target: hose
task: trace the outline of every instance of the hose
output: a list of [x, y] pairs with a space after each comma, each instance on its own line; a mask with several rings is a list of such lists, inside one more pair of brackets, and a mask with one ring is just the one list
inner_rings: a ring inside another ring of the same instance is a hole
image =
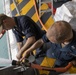
[[30, 63], [20, 62], [13, 60], [12, 63], [12, 65], [24, 65], [26, 67], [30, 67], [35, 69], [48, 71], [53, 71], [51, 70], [58, 72], [65, 72], [69, 70], [73, 65], [72, 61], [71, 63], [70, 61], [67, 66], [64, 67], [54, 68], [47, 67], [38, 65], [39, 64]]
[[47, 32], [47, 30], [43, 23], [42, 22], [38, 14], [38, 11], [36, 5], [36, 0], [33, 0], [34, 5], [37, 16], [40, 23], [46, 32]]
[[39, 65], [35, 64], [31, 64], [31, 67], [37, 69], [41, 70], [52, 71], [53, 70], [57, 72], [65, 72], [69, 70], [72, 66], [72, 63], [70, 61], [67, 66], [63, 67], [55, 68], [43, 67]]

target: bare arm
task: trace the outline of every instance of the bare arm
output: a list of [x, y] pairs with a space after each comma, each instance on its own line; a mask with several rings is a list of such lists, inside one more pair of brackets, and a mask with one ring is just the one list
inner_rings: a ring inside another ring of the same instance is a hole
[[22, 48], [20, 50], [17, 55], [17, 58], [20, 59], [24, 51], [28, 49], [36, 40], [34, 36], [30, 37], [26, 40], [26, 42]]
[[25, 44], [24, 45], [21, 49], [21, 51], [22, 53], [32, 45], [36, 40], [34, 36], [32, 37], [31, 37], [27, 39]]
[[19, 60], [21, 61], [26, 57], [27, 57], [28, 54], [34, 50], [42, 46], [44, 43], [42, 39], [40, 39], [34, 43], [31, 47], [24, 52], [24, 56]]
[[42, 46], [44, 43], [42, 39], [40, 39], [34, 43], [27, 51], [30, 52]]
[[17, 42], [18, 49], [18, 53], [19, 52], [23, 45], [23, 42]]

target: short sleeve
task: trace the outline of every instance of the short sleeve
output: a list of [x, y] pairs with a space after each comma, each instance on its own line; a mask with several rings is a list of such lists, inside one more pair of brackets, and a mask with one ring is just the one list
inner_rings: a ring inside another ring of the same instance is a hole
[[24, 32], [24, 33], [26, 36], [26, 38], [28, 38], [32, 36], [36, 36], [35, 35], [32, 29], [30, 28], [32, 27], [28, 27]]
[[23, 40], [22, 36], [14, 29], [12, 29], [12, 30], [15, 35], [17, 42], [22, 42]]
[[24, 18], [26, 17], [22, 17], [20, 20], [24, 33], [27, 39], [28, 38], [32, 36], [35, 36], [35, 34], [33, 26], [31, 22], [28, 17]]
[[46, 35], [47, 34], [43, 35], [42, 40], [43, 38], [44, 43], [49, 42], [48, 37], [47, 39]]

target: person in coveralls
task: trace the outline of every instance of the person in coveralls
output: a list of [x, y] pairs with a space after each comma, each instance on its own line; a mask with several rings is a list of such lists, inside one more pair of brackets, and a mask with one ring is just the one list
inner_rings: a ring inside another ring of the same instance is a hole
[[[0, 14], [0, 33], [4, 30], [8, 30], [12, 29], [15, 35], [17, 40], [18, 50], [17, 58], [19, 59], [23, 56], [22, 55], [24, 52], [26, 50], [34, 43], [39, 39], [45, 34], [45, 31], [40, 28], [31, 18], [25, 15], [23, 15], [15, 17], [10, 17], [4, 14]], [[23, 46], [23, 40], [24, 40], [23, 36], [25, 36], [26, 40], [26, 41]]]
[[[46, 34], [45, 35], [44, 34], [42, 38], [37, 41], [28, 49], [26, 51], [24, 55], [20, 60], [20, 61], [24, 59], [30, 52], [39, 47], [40, 47], [45, 43], [50, 41], [49, 46], [50, 44], [50, 48], [46, 51], [46, 56], [51, 58], [55, 58], [56, 60], [54, 68], [55, 67], [62, 67], [67, 65], [68, 63], [69, 62], [73, 60], [75, 60], [76, 54], [76, 32], [74, 31], [69, 23], [65, 21], [59, 21], [55, 22], [51, 27], [50, 26]], [[60, 74], [58, 73], [55, 74], [55, 71], [54, 74], [52, 74], [52, 75]], [[51, 75], [51, 72], [52, 73], [51, 71], [50, 74]]]

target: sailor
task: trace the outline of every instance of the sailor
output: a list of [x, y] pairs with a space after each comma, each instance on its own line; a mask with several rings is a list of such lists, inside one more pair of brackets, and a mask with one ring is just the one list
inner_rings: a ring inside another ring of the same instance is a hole
[[26, 51], [24, 55], [24, 57], [23, 57], [19, 60], [23, 60], [29, 53], [30, 52], [37, 48], [41, 46], [45, 43], [50, 41], [49, 45], [50, 43], [50, 49], [47, 50], [46, 55], [47, 57], [54, 58], [56, 59], [55, 66], [58, 67], [67, 65], [67, 63], [73, 60], [76, 54], [76, 32], [74, 31], [69, 23], [65, 21], [58, 21], [56, 22], [50, 27], [45, 35], [43, 35], [43, 37], [37, 41], [27, 50]]
[[[44, 33], [45, 35], [45, 31], [40, 28], [31, 18], [25, 15], [23, 15], [15, 17], [10, 17], [4, 14], [0, 14], [0, 33], [4, 30], [8, 30], [12, 29], [15, 35], [17, 40], [18, 50], [19, 50], [17, 56], [18, 59], [20, 59], [24, 51], [26, 50], [34, 43], [43, 36]], [[25, 36], [26, 40], [26, 43], [25, 41], [23, 46], [23, 43], [24, 37], [22, 36]]]

